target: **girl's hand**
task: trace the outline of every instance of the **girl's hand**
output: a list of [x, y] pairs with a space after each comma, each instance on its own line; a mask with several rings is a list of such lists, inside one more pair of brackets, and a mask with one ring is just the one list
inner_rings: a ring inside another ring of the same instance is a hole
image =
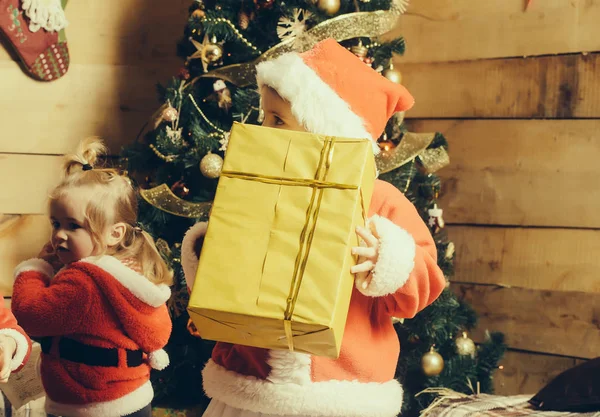
[[38, 258], [44, 259], [46, 261], [52, 266], [56, 273], [63, 265], [58, 258], [50, 242], [48, 242], [42, 249], [38, 255]]
[[357, 227], [356, 232], [359, 237], [364, 241], [367, 246], [353, 247], [352, 252], [353, 255], [359, 255], [357, 266], [356, 265], [351, 268], [351, 273], [355, 274], [355, 278], [356, 282], [362, 289], [366, 289], [369, 285], [372, 279], [372, 272], [378, 259], [379, 254], [380, 238], [373, 223], [370, 223], [369, 229], [362, 227]]
[[10, 377], [11, 371], [11, 362], [17, 347], [16, 342], [12, 337], [5, 335], [0, 335], [0, 383], [6, 383]]

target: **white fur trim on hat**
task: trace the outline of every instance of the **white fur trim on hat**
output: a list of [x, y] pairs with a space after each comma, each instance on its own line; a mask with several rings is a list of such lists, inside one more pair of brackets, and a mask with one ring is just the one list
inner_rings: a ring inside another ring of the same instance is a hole
[[153, 389], [149, 380], [138, 389], [115, 400], [85, 404], [66, 404], [54, 402], [48, 397], [46, 397], [45, 409], [47, 413], [59, 416], [82, 417], [118, 417], [128, 415], [140, 410], [150, 404], [154, 395]]
[[140, 300], [153, 307], [158, 307], [164, 303], [170, 298], [171, 292], [170, 288], [165, 284], [154, 284], [145, 277], [124, 265], [121, 261], [111, 256], [107, 256], [85, 258], [80, 261], [94, 265], [104, 270], [110, 274]]
[[12, 372], [18, 369], [24, 365], [24, 361], [26, 356], [29, 351], [30, 343], [25, 336], [15, 329], [5, 328], [0, 330], [0, 334], [2, 334], [11, 337], [15, 340], [16, 346], [16, 350], [13, 356], [10, 366], [10, 371]]
[[302, 58], [296, 53], [287, 53], [273, 60], [262, 62], [257, 65], [257, 81], [259, 88], [265, 85], [275, 89], [280, 96], [291, 104], [291, 110], [297, 121], [301, 124], [310, 132], [318, 134], [348, 138], [370, 139], [375, 154], [379, 154], [379, 148], [376, 142], [377, 138], [372, 138], [365, 126], [364, 120], [352, 111], [350, 105], [346, 102], [304, 62]]
[[181, 249], [181, 263], [188, 288], [188, 289], [192, 290], [195, 279], [199, 260], [194, 248], [197, 240], [205, 236], [207, 229], [207, 222], [199, 222], [188, 229], [183, 239]]
[[213, 399], [238, 409], [270, 415], [324, 416], [331, 417], [395, 417], [400, 412], [403, 398], [403, 388], [395, 379], [384, 383], [363, 383], [356, 381], [338, 381], [334, 380], [319, 382], [295, 383], [276, 383], [250, 376], [246, 376], [227, 370], [210, 359], [203, 371], [203, 383], [206, 394]]
[[160, 349], [150, 353], [148, 356], [150, 366], [154, 369], [161, 371], [162, 370], [169, 366], [170, 361], [167, 353], [164, 349]]
[[20, 274], [27, 271], [34, 271], [42, 273], [50, 278], [54, 275], [54, 271], [52, 266], [48, 262], [43, 259], [39, 258], [31, 258], [33, 259], [26, 260], [17, 265], [14, 270], [14, 276], [15, 278]]
[[375, 215], [368, 220], [373, 223], [380, 238], [380, 243], [378, 259], [375, 266], [372, 279], [366, 289], [357, 284], [357, 289], [365, 295], [373, 297], [379, 297], [394, 293], [406, 283], [410, 276], [415, 264], [414, 262], [416, 254], [416, 244], [412, 236], [405, 230], [401, 228], [386, 218]]

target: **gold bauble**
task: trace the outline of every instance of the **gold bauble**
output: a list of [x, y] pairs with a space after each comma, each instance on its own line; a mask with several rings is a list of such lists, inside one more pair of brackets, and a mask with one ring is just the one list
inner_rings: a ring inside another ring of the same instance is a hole
[[211, 43], [206, 46], [205, 52], [206, 60], [210, 63], [214, 63], [218, 62], [222, 59], [223, 55], [223, 50], [221, 46], [215, 43]]
[[401, 84], [402, 80], [402, 76], [401, 72], [395, 69], [394, 68], [392, 64], [390, 64], [390, 67], [384, 71], [383, 71], [382, 75], [389, 80], [395, 83], [400, 84]]
[[223, 160], [220, 155], [209, 153], [203, 157], [200, 163], [200, 170], [203, 175], [208, 178], [215, 179], [220, 176], [223, 165]]
[[192, 12], [192, 17], [197, 19], [201, 19], [205, 17], [206, 15], [205, 11], [201, 9], [197, 9]]
[[432, 346], [431, 350], [423, 355], [421, 362], [422, 369], [425, 375], [430, 377], [439, 375], [443, 371], [444, 367], [444, 361], [441, 355], [435, 351]]
[[322, 11], [329, 15], [335, 15], [339, 10], [341, 6], [341, 4], [340, 0], [318, 0], [317, 3], [318, 8]]
[[468, 356], [474, 356], [475, 354], [476, 348], [474, 343], [471, 339], [467, 337], [467, 333], [463, 332], [461, 337], [458, 337], [455, 341], [457, 352], [459, 355]]
[[164, 109], [161, 113], [161, 119], [167, 122], [172, 122], [176, 121], [178, 117], [178, 113], [176, 109], [170, 105]]

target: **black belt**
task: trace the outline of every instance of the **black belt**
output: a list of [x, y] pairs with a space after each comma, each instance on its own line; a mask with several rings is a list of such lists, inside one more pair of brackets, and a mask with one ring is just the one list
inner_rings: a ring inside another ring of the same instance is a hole
[[[89, 345], [70, 339], [60, 337], [58, 344], [58, 350], [60, 358], [73, 362], [84, 364], [91, 366], [114, 367], [118, 366], [118, 348], [105, 348]], [[130, 350], [126, 349], [127, 367], [136, 367], [142, 365], [143, 361], [143, 352], [140, 350]], [[48, 354], [51, 348], [53, 337], [43, 337], [40, 342], [41, 348], [43, 353]]]

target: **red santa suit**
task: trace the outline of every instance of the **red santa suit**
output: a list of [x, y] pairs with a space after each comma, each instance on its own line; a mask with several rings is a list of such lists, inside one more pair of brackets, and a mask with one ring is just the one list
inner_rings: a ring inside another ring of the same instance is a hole
[[64, 416], [117, 417], [136, 412], [151, 403], [153, 391], [149, 378], [151, 368], [162, 369], [169, 365], [168, 356], [163, 349], [171, 334], [171, 321], [165, 303], [170, 296], [170, 289], [166, 284], [156, 285], [112, 256], [102, 256], [83, 259], [64, 268], [53, 277], [53, 268], [43, 259], [32, 259], [17, 265], [12, 305], [14, 313], [25, 330], [33, 337], [43, 337], [42, 346], [41, 377], [47, 395], [46, 411], [51, 414]]
[[[202, 375], [205, 393], [214, 400], [205, 416], [243, 416], [254, 417], [268, 415], [298, 416], [377, 417], [396, 417], [402, 406], [403, 389], [394, 376], [400, 351], [399, 341], [392, 323], [392, 317], [410, 318], [434, 301], [442, 292], [446, 283], [443, 273], [437, 264], [437, 253], [434, 240], [415, 208], [397, 188], [388, 183], [377, 181], [369, 210], [369, 221], [375, 226], [380, 242], [378, 259], [374, 268], [372, 280], [366, 289], [354, 287], [339, 358], [331, 359], [282, 350], [278, 351], [221, 343], [217, 343]], [[375, 152], [377, 148], [375, 141], [381, 134], [389, 117], [395, 112], [406, 110], [412, 106], [414, 100], [405, 88], [382, 77], [335, 41], [328, 39], [302, 55], [291, 53], [257, 65], [259, 87], [266, 85], [276, 90], [281, 97], [290, 102], [293, 115], [309, 132], [346, 137], [373, 139]], [[196, 249], [207, 225], [200, 222], [187, 232], [182, 245], [182, 262], [188, 286], [192, 288], [197, 266]]]

